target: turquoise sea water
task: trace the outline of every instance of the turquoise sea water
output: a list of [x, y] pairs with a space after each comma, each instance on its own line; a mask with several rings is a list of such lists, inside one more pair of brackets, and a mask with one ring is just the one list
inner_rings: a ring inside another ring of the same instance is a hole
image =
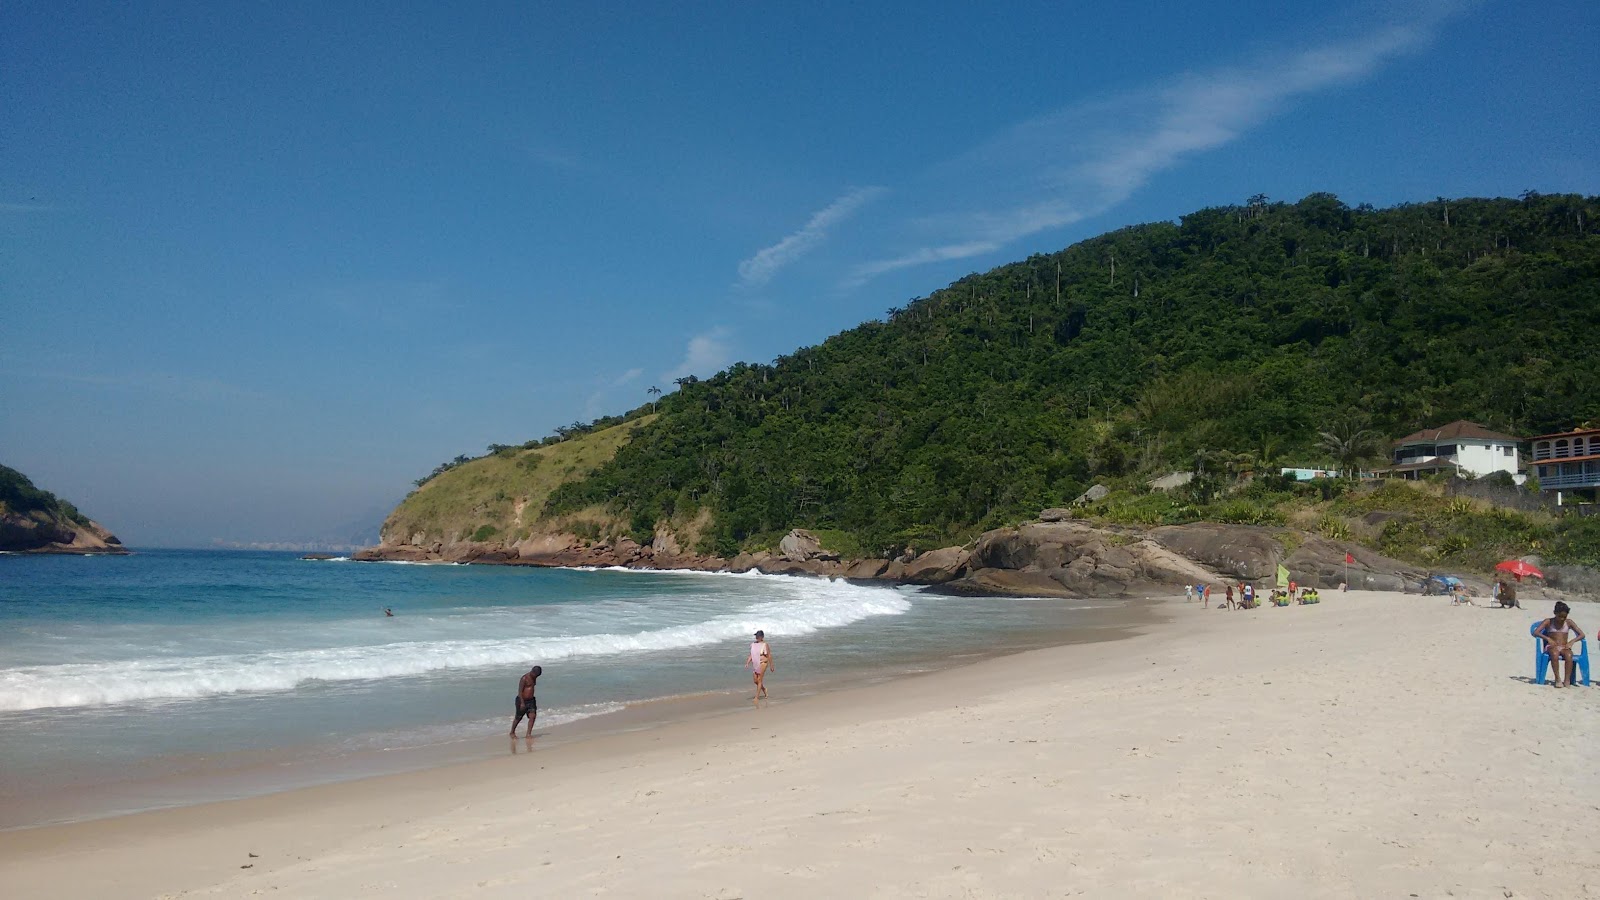
[[743, 662], [753, 630], [765, 628], [779, 664], [772, 691], [780, 697], [852, 679], [885, 677], [1004, 650], [1041, 646], [1124, 621], [1122, 603], [945, 597], [909, 589], [777, 576], [307, 561], [285, 553], [150, 551], [122, 557], [0, 556], [0, 828], [203, 801], [504, 752], [516, 680], [532, 663], [542, 664], [538, 736], [557, 739], [576, 722], [603, 726], [608, 715], [659, 698], [725, 692], [730, 709], [747, 700]]

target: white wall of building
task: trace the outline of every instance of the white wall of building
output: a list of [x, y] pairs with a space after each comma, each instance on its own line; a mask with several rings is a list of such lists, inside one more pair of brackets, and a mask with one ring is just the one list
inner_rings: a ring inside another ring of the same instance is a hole
[[1500, 470], [1513, 475], [1518, 474], [1520, 460], [1517, 445], [1510, 443], [1482, 442], [1471, 442], [1464, 440], [1457, 440], [1456, 462], [1465, 471], [1477, 478]]

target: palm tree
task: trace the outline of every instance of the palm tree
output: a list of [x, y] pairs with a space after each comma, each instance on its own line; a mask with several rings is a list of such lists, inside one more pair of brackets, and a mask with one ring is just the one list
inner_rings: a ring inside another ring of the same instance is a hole
[[[653, 385], [647, 389], [647, 394], [652, 395], [652, 397], [658, 397], [663, 391], [658, 387]], [[651, 405], [652, 407], [652, 411], [654, 411], [656, 407], [656, 402], [653, 398]]]
[[1379, 457], [1381, 452], [1379, 435], [1366, 427], [1369, 421], [1363, 415], [1348, 416], [1336, 423], [1327, 431], [1319, 432], [1319, 446], [1338, 462], [1340, 474], [1347, 473], [1353, 477], [1359, 476], [1360, 463]]

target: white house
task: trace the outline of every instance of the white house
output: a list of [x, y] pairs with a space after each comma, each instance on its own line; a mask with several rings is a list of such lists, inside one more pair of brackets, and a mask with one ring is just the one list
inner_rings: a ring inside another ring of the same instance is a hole
[[1419, 431], [1393, 442], [1393, 466], [1381, 475], [1411, 479], [1438, 472], [1472, 478], [1499, 472], [1510, 474], [1520, 484], [1526, 477], [1520, 473], [1521, 458], [1517, 438], [1492, 431], [1473, 422], [1457, 421], [1441, 427]]

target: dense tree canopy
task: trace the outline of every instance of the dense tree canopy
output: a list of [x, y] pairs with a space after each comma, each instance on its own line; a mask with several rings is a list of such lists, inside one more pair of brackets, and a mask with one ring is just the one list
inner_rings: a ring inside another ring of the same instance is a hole
[[637, 537], [706, 509], [714, 518], [707, 549], [729, 554], [754, 537], [797, 526], [845, 531], [874, 552], [933, 541], [1024, 517], [1070, 499], [1096, 481], [1225, 459], [1264, 465], [1350, 462], [1331, 456], [1325, 434], [1356, 415], [1373, 434], [1389, 437], [1460, 418], [1526, 436], [1600, 418], [1600, 197], [1529, 195], [1517, 200], [1442, 200], [1387, 209], [1350, 208], [1331, 194], [1202, 210], [1179, 221], [1134, 226], [964, 279], [823, 342], [766, 364], [738, 364], [704, 381], [688, 380], [654, 404], [660, 415], [606, 466], [551, 496], [550, 514], [603, 502], [629, 520]]

